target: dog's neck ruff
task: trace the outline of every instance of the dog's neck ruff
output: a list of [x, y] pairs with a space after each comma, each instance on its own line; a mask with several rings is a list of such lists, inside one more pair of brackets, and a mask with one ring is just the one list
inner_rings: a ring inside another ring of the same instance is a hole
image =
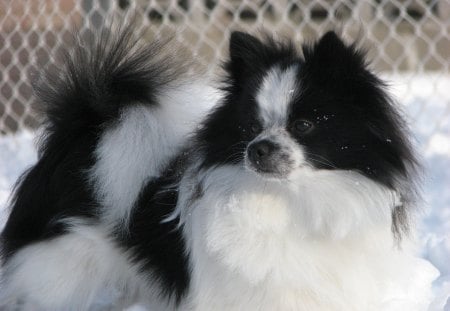
[[[394, 276], [381, 271], [400, 265], [398, 261], [403, 260], [394, 247], [391, 230], [391, 213], [397, 199], [392, 191], [357, 173], [345, 171], [319, 171], [307, 170], [288, 181], [267, 180], [239, 166], [222, 166], [203, 171], [199, 174], [188, 175], [181, 181], [178, 214], [181, 219], [188, 249], [191, 255], [192, 281], [188, 302], [190, 308], [201, 310], [207, 306], [215, 310], [222, 310], [226, 304], [229, 308], [261, 308], [265, 310], [317, 310], [331, 306], [353, 311], [353, 306], [366, 306], [368, 311], [375, 306], [375, 301], [384, 295], [383, 288], [374, 283], [380, 280], [379, 274], [387, 276], [384, 281], [389, 285]], [[203, 189], [201, 197], [192, 196], [192, 189]], [[346, 303], [345, 295], [349, 295], [350, 302]]]

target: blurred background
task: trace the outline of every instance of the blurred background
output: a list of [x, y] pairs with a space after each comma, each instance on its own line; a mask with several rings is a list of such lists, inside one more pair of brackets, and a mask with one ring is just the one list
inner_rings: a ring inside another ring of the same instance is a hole
[[[448, 87], [441, 86], [445, 81], [440, 78], [450, 72], [450, 0], [399, 0], [395, 1], [373, 0], [314, 0], [152, 0], [46, 0], [36, 1], [18, 0], [14, 1], [0, 0], [0, 132], [4, 134], [17, 131], [27, 127], [36, 127], [37, 123], [31, 108], [33, 97], [30, 82], [52, 59], [70, 38], [70, 31], [85, 27], [99, 27], [102, 23], [118, 16], [137, 14], [140, 27], [148, 34], [147, 38], [174, 33], [177, 40], [193, 53], [200, 64], [212, 71], [225, 54], [230, 30], [235, 29], [250, 31], [266, 29], [279, 35], [289, 37], [299, 42], [312, 40], [328, 29], [339, 28], [350, 41], [360, 36], [369, 53], [374, 69], [378, 72], [403, 75], [401, 100], [415, 92], [415, 77], [426, 76], [431, 88], [428, 96], [440, 99], [448, 95]], [[431, 127], [438, 126], [449, 117], [450, 111], [437, 114]], [[418, 118], [428, 104], [426, 99], [413, 117]]]
[[[54, 59], [70, 39], [70, 32], [78, 28], [94, 29], [106, 22], [137, 15], [138, 25], [145, 34], [144, 40], [172, 34], [207, 71], [217, 72], [221, 61], [226, 55], [230, 30], [256, 31], [265, 29], [277, 35], [291, 38], [299, 43], [311, 41], [326, 30], [339, 28], [349, 43], [358, 37], [368, 51], [373, 70], [383, 77], [405, 113], [411, 126], [417, 147], [424, 160], [425, 174], [423, 211], [418, 221], [420, 244], [419, 254], [439, 269], [441, 276], [435, 283], [435, 294], [430, 310], [450, 310], [450, 73], [450, 0], [252, 0], [42, 0], [38, 1], [20, 0], [0, 0], [0, 210], [6, 205], [13, 182], [22, 171], [37, 159], [34, 145], [35, 131], [39, 123], [32, 109], [34, 99], [31, 85]], [[0, 227], [6, 213], [0, 213]]]

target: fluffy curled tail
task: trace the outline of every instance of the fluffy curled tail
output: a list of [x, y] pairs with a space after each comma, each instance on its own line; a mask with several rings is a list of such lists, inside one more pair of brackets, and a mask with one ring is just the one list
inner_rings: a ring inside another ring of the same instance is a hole
[[147, 105], [157, 105], [157, 95], [170, 85], [180, 80], [186, 70], [186, 65], [171, 54], [165, 53], [170, 45], [170, 40], [160, 41], [154, 41], [148, 44], [142, 44], [132, 23], [126, 26], [106, 27], [98, 32], [87, 32], [74, 35], [74, 48], [66, 51], [63, 56], [63, 62], [55, 67], [36, 88], [40, 106], [51, 126], [58, 128], [70, 125], [89, 126], [97, 126], [116, 119], [122, 109], [131, 104], [141, 103]]

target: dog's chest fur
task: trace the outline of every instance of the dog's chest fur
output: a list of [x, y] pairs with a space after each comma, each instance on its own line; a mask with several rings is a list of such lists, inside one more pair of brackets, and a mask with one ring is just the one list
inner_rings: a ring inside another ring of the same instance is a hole
[[[228, 175], [222, 171], [202, 179], [205, 190], [203, 196], [188, 207], [189, 211], [184, 216], [184, 230], [190, 253], [192, 273], [191, 286], [184, 308], [191, 310], [380, 310], [381, 304], [387, 300], [386, 293], [395, 280], [406, 258], [395, 248], [388, 219], [365, 224], [365, 228], [352, 229], [353, 233], [343, 238], [313, 235], [307, 230], [293, 207], [303, 209], [301, 196], [296, 203], [295, 196], [290, 196], [270, 183], [249, 185], [249, 180], [235, 172]], [[225, 181], [234, 175], [234, 183]], [[242, 189], [242, 182], [246, 183], [246, 187]]]

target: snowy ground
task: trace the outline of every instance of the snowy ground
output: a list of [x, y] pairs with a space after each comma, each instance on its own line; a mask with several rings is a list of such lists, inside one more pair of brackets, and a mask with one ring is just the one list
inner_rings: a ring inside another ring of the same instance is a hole
[[[407, 75], [386, 77], [386, 80], [391, 81], [391, 90], [404, 105], [404, 109], [410, 119], [412, 129], [417, 141], [417, 147], [424, 160], [426, 173], [424, 187], [424, 198], [423, 211], [419, 217], [418, 232], [420, 244], [420, 256], [428, 260], [439, 270], [441, 275], [434, 283], [434, 297], [429, 311], [450, 311], [450, 77], [436, 74], [417, 77]], [[13, 183], [24, 169], [36, 161], [36, 153], [34, 145], [34, 133], [25, 131], [13, 136], [0, 136], [0, 211], [6, 210], [7, 200]], [[6, 217], [6, 213], [0, 213], [0, 228]]]

